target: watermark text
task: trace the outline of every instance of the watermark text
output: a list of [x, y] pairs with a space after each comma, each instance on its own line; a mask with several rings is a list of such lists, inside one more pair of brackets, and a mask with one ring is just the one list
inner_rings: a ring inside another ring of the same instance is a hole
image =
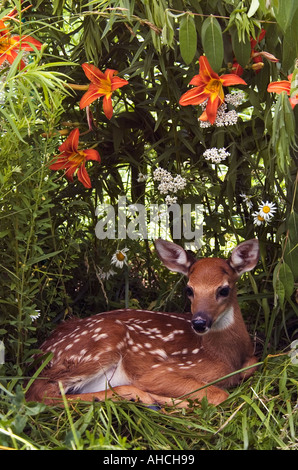
[[195, 247], [200, 248], [202, 244], [203, 228], [203, 206], [200, 204], [190, 205], [192, 204], [173, 204], [169, 206], [165, 204], [150, 204], [147, 208], [142, 204], [128, 204], [125, 196], [120, 197], [116, 206], [109, 204], [100, 204], [96, 209], [95, 213], [99, 218], [95, 228], [96, 237], [100, 239], [147, 239], [166, 238], [170, 236], [174, 239], [178, 240], [183, 238], [188, 243]]

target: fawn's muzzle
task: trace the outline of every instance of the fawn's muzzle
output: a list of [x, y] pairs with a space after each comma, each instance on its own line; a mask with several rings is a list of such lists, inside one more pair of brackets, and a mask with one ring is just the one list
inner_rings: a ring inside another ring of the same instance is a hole
[[212, 320], [211, 320], [210, 316], [203, 312], [198, 312], [193, 318], [191, 323], [192, 327], [196, 333], [201, 334], [207, 333], [207, 332], [210, 328], [212, 324]]

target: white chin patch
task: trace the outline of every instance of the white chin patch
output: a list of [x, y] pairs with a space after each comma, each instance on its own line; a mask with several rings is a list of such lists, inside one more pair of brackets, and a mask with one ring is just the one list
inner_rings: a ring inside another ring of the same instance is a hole
[[227, 308], [216, 320], [212, 325], [211, 330], [214, 331], [224, 330], [234, 323], [234, 309], [231, 305], [231, 307]]

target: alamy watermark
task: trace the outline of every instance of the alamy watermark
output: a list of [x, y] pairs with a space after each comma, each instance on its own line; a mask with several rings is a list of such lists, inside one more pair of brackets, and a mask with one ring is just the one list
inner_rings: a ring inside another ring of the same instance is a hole
[[109, 204], [100, 204], [96, 209], [96, 214], [99, 218], [95, 228], [96, 238], [103, 239], [146, 239], [167, 238], [170, 234], [173, 239], [179, 240], [183, 238], [190, 247], [200, 248], [202, 244], [203, 228], [203, 206], [200, 204], [173, 204], [169, 205], [163, 204], [151, 204], [147, 207], [142, 204], [128, 204], [125, 196], [120, 197], [116, 206]]

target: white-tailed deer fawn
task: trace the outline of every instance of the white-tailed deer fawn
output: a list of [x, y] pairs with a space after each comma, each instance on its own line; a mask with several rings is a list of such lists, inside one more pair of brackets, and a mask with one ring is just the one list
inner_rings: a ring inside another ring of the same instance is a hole
[[250, 338], [244, 323], [236, 297], [236, 281], [241, 274], [254, 268], [259, 258], [259, 243], [254, 239], [239, 244], [233, 251], [229, 259], [212, 258], [194, 259], [181, 247], [173, 243], [160, 240], [156, 240], [156, 248], [160, 258], [168, 269], [182, 273], [188, 277], [187, 294], [191, 301], [191, 314], [181, 314], [125, 309], [102, 313], [83, 319], [72, 319], [62, 323], [44, 343], [41, 347], [42, 352], [51, 352], [55, 355], [43, 372], [44, 378], [37, 378], [27, 392], [27, 400], [52, 402], [60, 396], [59, 381], [68, 398], [87, 400], [103, 400], [108, 397], [121, 397], [140, 401], [147, 404], [171, 404], [174, 398], [184, 397], [184, 401], [179, 404], [185, 406], [185, 399], [201, 400], [205, 395], [210, 403], [219, 404], [229, 396], [224, 388], [234, 386], [254, 372], [254, 368], [234, 374], [213, 385], [206, 385], [238, 370], [251, 366], [256, 363]]

